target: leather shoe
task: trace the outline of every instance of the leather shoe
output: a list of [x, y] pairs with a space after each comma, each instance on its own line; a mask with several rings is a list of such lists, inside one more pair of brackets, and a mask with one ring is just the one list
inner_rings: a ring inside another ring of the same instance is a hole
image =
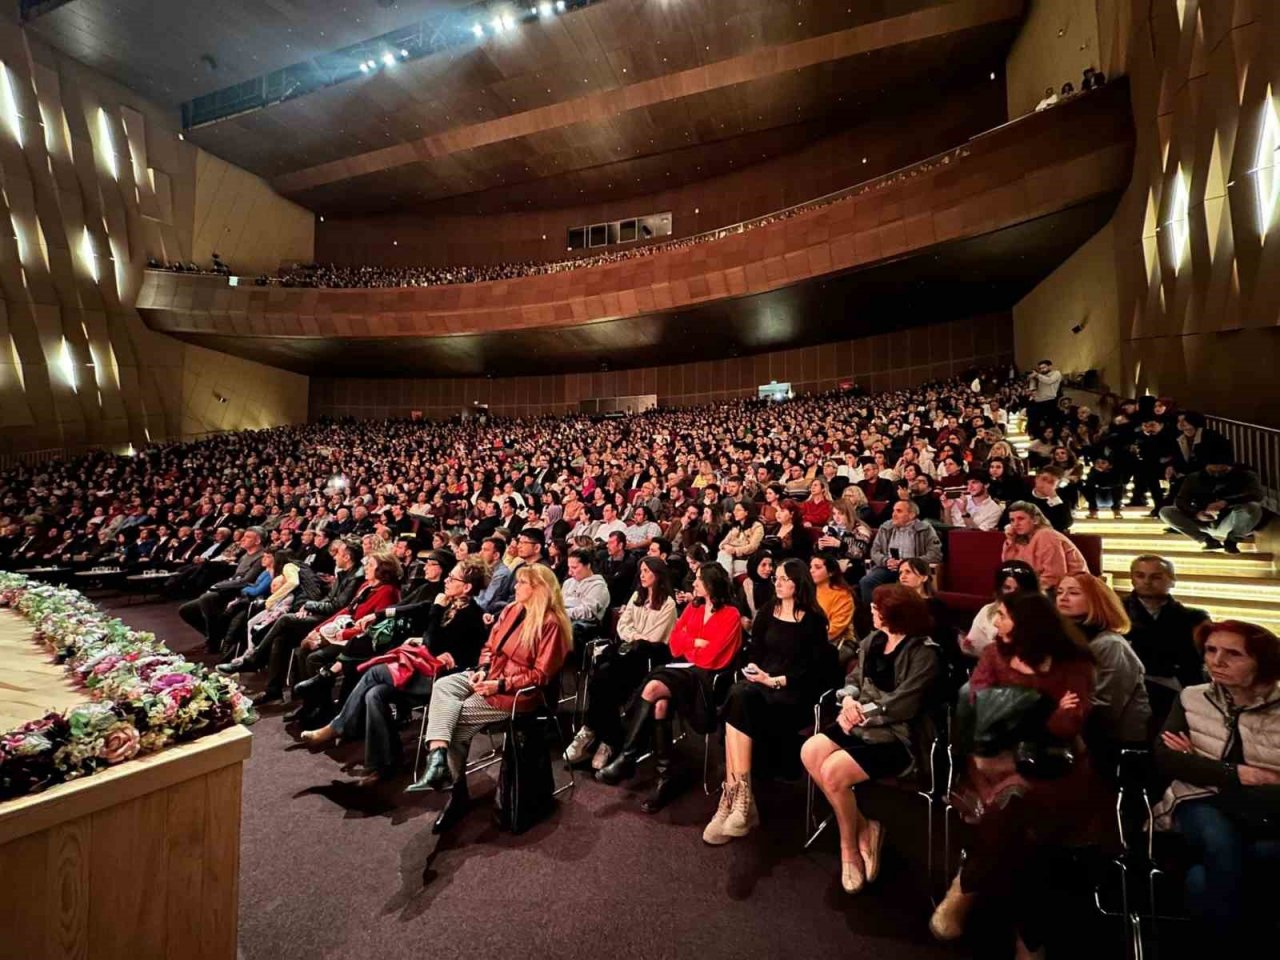
[[446, 747], [438, 747], [433, 749], [428, 753], [426, 769], [421, 779], [406, 788], [406, 792], [424, 792], [436, 790], [448, 790], [455, 784], [448, 763], [448, 751]]
[[247, 664], [245, 658], [241, 657], [237, 657], [227, 662], [218, 664], [215, 668], [219, 674], [226, 676], [232, 675], [250, 669]]
[[252, 696], [252, 703], [256, 706], [261, 706], [274, 703], [283, 702], [283, 691], [268, 688]]

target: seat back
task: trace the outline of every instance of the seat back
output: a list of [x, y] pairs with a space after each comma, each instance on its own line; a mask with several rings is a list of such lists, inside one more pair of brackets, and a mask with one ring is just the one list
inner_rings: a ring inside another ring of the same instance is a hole
[[1088, 571], [1095, 576], [1102, 576], [1102, 539], [1100, 535], [1094, 534], [1083, 534], [1067, 533], [1068, 538], [1080, 551], [1084, 558]]

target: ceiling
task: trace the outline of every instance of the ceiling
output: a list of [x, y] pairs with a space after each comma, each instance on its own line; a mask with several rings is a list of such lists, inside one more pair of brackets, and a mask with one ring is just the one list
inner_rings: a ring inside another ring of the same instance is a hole
[[698, 308], [562, 328], [431, 338], [303, 338], [173, 334], [200, 345], [312, 376], [376, 377], [517, 375], [595, 371], [605, 362], [613, 369], [681, 363], [852, 338], [1009, 309], [1108, 221], [1119, 197], [1116, 193], [1025, 223], [971, 239], [944, 244], [873, 266], [750, 297], [718, 300]]
[[[188, 139], [229, 161], [267, 178], [279, 192], [321, 214], [359, 214], [386, 211], [493, 213], [588, 202], [624, 189], [638, 195], [776, 156], [858, 123], [904, 110], [924, 99], [1000, 72], [1025, 8], [1023, 0], [602, 0], [559, 16], [520, 23], [504, 35], [457, 47], [188, 132]], [[475, 0], [219, 0], [215, 3], [72, 0], [32, 21], [28, 29], [56, 47], [167, 107], [443, 12], [471, 21]], [[511, 4], [486, 3], [495, 12]]]

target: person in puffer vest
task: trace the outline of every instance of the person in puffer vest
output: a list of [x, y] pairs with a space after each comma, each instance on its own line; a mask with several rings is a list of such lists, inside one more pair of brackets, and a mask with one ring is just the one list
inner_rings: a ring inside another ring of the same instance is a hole
[[1173, 780], [1155, 811], [1157, 828], [1182, 832], [1198, 861], [1186, 874], [1187, 904], [1198, 917], [1229, 936], [1248, 937], [1250, 894], [1266, 887], [1265, 872], [1280, 869], [1280, 640], [1268, 630], [1243, 621], [1203, 622], [1193, 634], [1212, 682], [1183, 688], [1156, 745], [1157, 764]]

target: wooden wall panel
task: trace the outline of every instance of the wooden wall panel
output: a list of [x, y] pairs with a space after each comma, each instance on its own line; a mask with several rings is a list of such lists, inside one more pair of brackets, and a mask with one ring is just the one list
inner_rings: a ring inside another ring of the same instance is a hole
[[[495, 415], [526, 416], [577, 411], [579, 400], [656, 393], [662, 406], [688, 406], [754, 395], [758, 386], [772, 381], [791, 382], [797, 393], [836, 389], [841, 381], [851, 380], [872, 390], [899, 389], [932, 379], [946, 378], [974, 367], [1011, 363], [1013, 338], [1011, 316], [1006, 313], [966, 319], [892, 334], [761, 354], [652, 368], [520, 378], [411, 380], [344, 378], [315, 378], [312, 382], [310, 413], [313, 419], [323, 416], [367, 418], [404, 417], [415, 409], [432, 418], [445, 418], [471, 406], [474, 399], [489, 404]], [[924, 334], [932, 352], [941, 349], [943, 359], [934, 363], [917, 363], [906, 344], [915, 334]]]

